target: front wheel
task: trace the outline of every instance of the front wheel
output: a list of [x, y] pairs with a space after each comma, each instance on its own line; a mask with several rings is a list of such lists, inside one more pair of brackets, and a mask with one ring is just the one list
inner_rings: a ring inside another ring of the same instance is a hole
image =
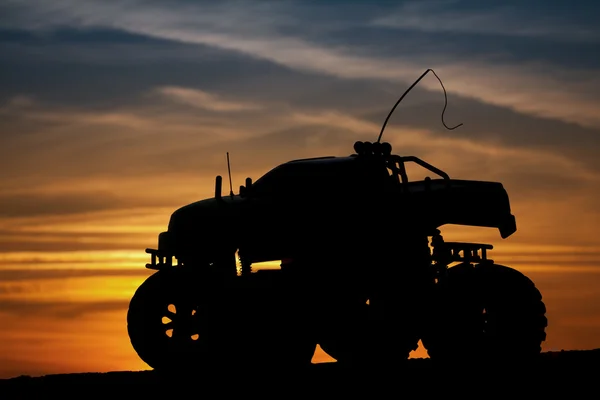
[[461, 264], [449, 269], [447, 280], [439, 286], [438, 298], [433, 311], [433, 320], [422, 341], [431, 359], [452, 361], [465, 358], [485, 360], [512, 359], [530, 360], [541, 352], [541, 345], [546, 337], [545, 329], [547, 325], [546, 310], [541, 294], [532, 281], [519, 271], [505, 266], [485, 263], [474, 266], [467, 264]]
[[200, 354], [206, 352], [209, 334], [202, 323], [203, 307], [194, 297], [190, 282], [185, 276], [185, 271], [169, 270], [159, 271], [149, 277], [136, 291], [130, 302], [127, 317], [127, 329], [133, 347], [142, 360], [155, 369], [171, 369], [189, 368], [197, 361]]

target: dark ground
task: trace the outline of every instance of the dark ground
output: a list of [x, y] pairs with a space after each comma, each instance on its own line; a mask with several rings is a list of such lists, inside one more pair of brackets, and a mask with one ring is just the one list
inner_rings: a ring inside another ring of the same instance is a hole
[[563, 396], [569, 398], [597, 398], [600, 387], [600, 349], [583, 351], [543, 352], [535, 362], [528, 364], [517, 361], [503, 364], [487, 365], [465, 365], [458, 360], [452, 364], [438, 365], [428, 359], [411, 359], [399, 365], [387, 365], [381, 368], [365, 367], [357, 369], [334, 363], [313, 364], [307, 369], [294, 371], [277, 368], [257, 367], [249, 371], [233, 368], [218, 370], [191, 372], [167, 375], [152, 371], [138, 371], [49, 375], [38, 377], [24, 376], [0, 380], [0, 399], [37, 398], [53, 396], [87, 398], [110, 395], [120, 398], [160, 397], [165, 396], [177, 398], [228, 398], [232, 395], [241, 395], [245, 397], [310, 398], [332, 397], [399, 398], [416, 395], [422, 399], [437, 395], [476, 398], [498, 398], [508, 396], [519, 399]]

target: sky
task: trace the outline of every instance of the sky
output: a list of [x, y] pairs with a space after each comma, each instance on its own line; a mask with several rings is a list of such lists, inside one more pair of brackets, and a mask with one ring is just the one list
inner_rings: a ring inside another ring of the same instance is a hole
[[[519, 230], [504, 240], [495, 229], [443, 226], [445, 240], [493, 243], [492, 259], [526, 273], [542, 292], [549, 321], [544, 351], [600, 348], [600, 238], [597, 234], [600, 211], [600, 28], [597, 22], [600, 6], [594, 1], [332, 1], [220, 1], [0, 0], [0, 320], [0, 377], [57, 373], [148, 369], [131, 348], [126, 330], [126, 314], [130, 297], [151, 271], [145, 269], [147, 247], [156, 247], [158, 233], [165, 230], [171, 213], [180, 206], [213, 195], [215, 175], [227, 176], [226, 152], [230, 153], [233, 187], [239, 187], [247, 176], [255, 179], [282, 162], [305, 157], [350, 155], [355, 140], [375, 141], [385, 117], [398, 97], [428, 68], [435, 70], [448, 92], [447, 125], [465, 124], [456, 130], [446, 131], [439, 118], [445, 101], [438, 81], [430, 73], [411, 91], [391, 117], [382, 140], [392, 143], [395, 154], [418, 156], [455, 178], [502, 182], [508, 192]], [[319, 349], [313, 362], [328, 361], [328, 357]], [[426, 357], [422, 347], [411, 356]]]

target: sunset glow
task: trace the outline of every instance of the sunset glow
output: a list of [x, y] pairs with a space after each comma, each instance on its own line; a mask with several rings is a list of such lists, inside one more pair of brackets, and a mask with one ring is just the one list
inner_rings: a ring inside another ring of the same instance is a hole
[[[448, 173], [452, 178], [502, 182], [509, 194], [518, 230], [504, 241], [496, 229], [450, 226], [441, 228], [445, 240], [493, 243], [490, 255], [497, 263], [519, 269], [534, 281], [544, 297], [549, 324], [543, 350], [600, 349], [600, 112], [599, 6], [592, 2], [545, 1], [519, 2], [432, 1], [364, 2], [309, 4], [302, 2], [224, 1], [207, 4], [183, 1], [27, 0], [0, 4], [0, 150], [0, 317], [0, 378], [67, 372], [93, 372], [149, 369], [133, 350], [127, 336], [126, 315], [129, 301], [138, 286], [153, 272], [144, 267], [149, 258], [144, 249], [157, 246], [157, 233], [166, 230], [172, 211], [188, 203], [213, 196], [215, 175], [227, 176], [226, 152], [230, 153], [234, 193], [248, 176], [255, 180], [281, 162], [306, 157], [350, 155], [355, 140], [376, 140], [385, 116], [400, 94], [429, 67], [442, 78], [449, 97], [445, 118], [449, 125], [464, 123], [458, 130], [446, 131], [439, 119], [444, 100], [438, 81], [428, 76], [408, 95], [389, 122], [384, 137], [400, 155], [415, 155]], [[319, 349], [313, 362], [332, 360]], [[407, 172], [414, 179], [424, 178], [418, 167]], [[427, 357], [422, 347], [412, 357]]]

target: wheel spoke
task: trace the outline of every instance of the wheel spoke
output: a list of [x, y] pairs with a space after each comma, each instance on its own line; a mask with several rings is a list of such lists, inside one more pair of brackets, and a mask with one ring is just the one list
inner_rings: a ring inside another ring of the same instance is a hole
[[185, 345], [185, 343], [192, 343], [200, 339], [200, 322], [199, 313], [197, 312], [198, 306], [194, 304], [187, 299], [173, 299], [167, 308], [166, 314], [162, 318], [163, 327], [167, 329], [167, 335], [181, 345]]

